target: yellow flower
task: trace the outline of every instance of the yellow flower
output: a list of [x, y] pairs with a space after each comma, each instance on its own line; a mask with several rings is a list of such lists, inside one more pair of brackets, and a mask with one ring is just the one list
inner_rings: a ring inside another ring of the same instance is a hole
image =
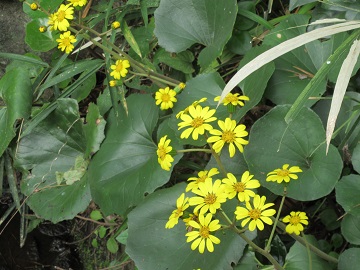
[[109, 81], [110, 88], [111, 87], [115, 87], [117, 84], [118, 83], [114, 80], [113, 80]]
[[118, 80], [122, 77], [126, 77], [126, 76], [128, 72], [127, 68], [131, 67], [130, 66], [130, 64], [128, 60], [117, 60], [115, 64], [116, 65], [111, 65], [110, 67], [113, 71], [109, 75], [115, 77], [113, 78]]
[[78, 6], [82, 7], [82, 6], [86, 5], [87, 1], [88, 0], [66, 0], [69, 2], [74, 6]]
[[211, 171], [204, 170], [206, 171], [201, 171], [198, 173], [198, 177], [191, 177], [187, 180], [191, 182], [187, 185], [186, 190], [186, 192], [191, 190], [195, 190], [199, 188], [198, 187], [199, 183], [204, 182], [208, 179], [212, 179], [211, 177], [217, 174], [219, 174], [219, 172], [217, 168], [213, 168], [209, 170]]
[[35, 11], [36, 10], [38, 9], [38, 5], [35, 3], [31, 3], [30, 6], [31, 9]]
[[[231, 103], [234, 106], [238, 106], [236, 105], [243, 106], [244, 106], [244, 103], [241, 101], [248, 101], [249, 99], [249, 97], [245, 96], [240, 96], [240, 94], [236, 93], [234, 94], [231, 93], [227, 94], [225, 98], [224, 98], [222, 102], [225, 106]], [[220, 96], [218, 96], [214, 98], [214, 101], [220, 101]]]
[[215, 214], [217, 209], [221, 208], [221, 203], [225, 203], [228, 194], [224, 192], [221, 180], [216, 180], [213, 184], [212, 179], [206, 179], [205, 181], [198, 184], [198, 189], [191, 191], [199, 196], [189, 198], [189, 204], [192, 206], [196, 205], [194, 211], [195, 213], [200, 210], [199, 214], [204, 214], [209, 211], [213, 214]]
[[236, 149], [235, 149], [234, 143], [242, 154], [243, 150], [243, 145], [247, 145], [248, 141], [242, 138], [248, 135], [248, 132], [244, 129], [247, 129], [245, 125], [241, 124], [237, 126], [235, 120], [231, 120], [230, 118], [226, 118], [225, 121], [218, 120], [218, 124], [222, 131], [216, 129], [210, 130], [210, 134], [215, 135], [208, 138], [207, 143], [214, 143], [212, 146], [216, 153], [220, 152], [225, 144], [225, 143], [229, 144], [229, 151], [230, 157], [234, 157]]
[[168, 87], [164, 88], [166, 89], [161, 89], [161, 88], [155, 93], [156, 105], [160, 105], [160, 109], [162, 110], [166, 110], [170, 108], [173, 108], [174, 104], [172, 103], [177, 102], [176, 96], [176, 92]]
[[280, 168], [276, 169], [273, 171], [268, 173], [267, 176], [266, 181], [273, 181], [279, 183], [283, 182], [284, 181], [287, 183], [292, 179], [296, 180], [299, 177], [294, 173], [298, 173], [303, 171], [297, 166], [293, 166], [289, 168], [289, 164], [284, 164], [280, 170]]
[[199, 215], [199, 223], [193, 220], [189, 221], [189, 225], [194, 228], [199, 230], [194, 230], [186, 234], [187, 238], [187, 242], [195, 241], [191, 245], [191, 249], [194, 250], [198, 248], [200, 253], [204, 253], [205, 245], [209, 252], [213, 252], [214, 248], [213, 244], [220, 244], [220, 239], [209, 233], [216, 231], [222, 227], [219, 224], [219, 219], [212, 220], [212, 214], [208, 213], [206, 217], [203, 215]]
[[178, 222], [179, 217], [181, 217], [182, 216], [184, 211], [189, 207], [188, 200], [190, 198], [185, 198], [185, 193], [182, 193], [180, 197], [177, 199], [176, 204], [177, 209], [173, 210], [172, 214], [170, 216], [168, 221], [165, 226], [165, 228], [169, 229], [174, 227]]
[[266, 209], [274, 205], [274, 203], [269, 203], [265, 204], [266, 198], [265, 196], [260, 197], [259, 195], [255, 195], [253, 202], [253, 208], [248, 200], [246, 203], [246, 208], [242, 207], [237, 207], [235, 212], [237, 220], [245, 219], [240, 223], [243, 228], [250, 220], [249, 227], [249, 231], [255, 231], [256, 227], [260, 230], [264, 230], [264, 226], [263, 222], [269, 225], [273, 225], [273, 221], [268, 217], [275, 215], [276, 210], [272, 209]]
[[194, 102], [189, 106], [183, 110], [179, 112], [176, 116], [176, 118], [178, 118], [183, 114], [188, 114], [189, 110], [189, 109], [191, 106], [195, 107], [199, 104], [207, 100], [207, 98], [202, 98], [199, 100]]
[[111, 25], [113, 29], [116, 29], [120, 27], [120, 22], [118, 21], [114, 21]]
[[158, 158], [158, 163], [160, 164], [161, 168], [167, 171], [169, 171], [171, 166], [171, 162], [175, 161], [174, 160], [173, 157], [169, 154], [172, 150], [172, 147], [169, 145], [171, 141], [170, 139], [167, 139], [167, 134], [160, 139], [160, 140], [158, 144], [157, 154]]
[[44, 26], [40, 26], [39, 28], [39, 32], [43, 33], [46, 32], [47, 28]]
[[194, 221], [198, 222], [199, 219], [197, 214], [191, 214], [191, 212], [187, 218], [183, 218], [183, 220], [185, 224], [188, 231], [192, 230], [192, 228], [189, 224], [189, 222], [193, 220]]
[[287, 233], [291, 234], [294, 233], [297, 235], [299, 235], [301, 231], [305, 230], [304, 229], [303, 225], [301, 224], [308, 225], [308, 217], [307, 217], [305, 212], [296, 211], [298, 212], [291, 211], [290, 215], [289, 215], [283, 218], [282, 221], [285, 223], [289, 223], [286, 227], [285, 229]]
[[214, 128], [208, 123], [216, 120], [216, 117], [212, 117], [215, 113], [215, 109], [211, 109], [207, 107], [202, 108], [200, 105], [195, 106], [189, 106], [189, 114], [183, 114], [179, 117], [184, 121], [178, 124], [179, 130], [185, 127], [189, 127], [179, 136], [182, 138], [188, 138], [192, 132], [192, 138], [197, 141], [199, 133], [201, 135], [205, 134], [205, 130], [210, 130]]
[[182, 82], [181, 83], [180, 82], [178, 86], [182, 91], [186, 86], [186, 84]]
[[69, 4], [67, 5], [61, 4], [60, 7], [56, 13], [50, 15], [49, 21], [49, 25], [52, 25], [51, 31], [52, 30], [66, 31], [67, 29], [70, 25], [68, 21], [73, 19], [74, 8]]
[[225, 190], [228, 194], [228, 199], [232, 199], [233, 198], [237, 195], [240, 202], [249, 201], [250, 197], [254, 197], [255, 195], [254, 191], [250, 190], [260, 187], [260, 183], [257, 179], [252, 179], [253, 175], [250, 175], [249, 171], [245, 171], [242, 175], [241, 180], [239, 183], [232, 173], [228, 173], [226, 179], [225, 177], [222, 181], [224, 184]]
[[75, 43], [76, 41], [76, 40], [75, 36], [71, 35], [71, 33], [72, 32], [68, 31], [61, 34], [60, 33], [60, 38], [55, 40], [60, 44], [58, 44], [58, 48], [62, 50], [60, 51], [64, 51], [68, 54], [74, 49], [74, 45], [71, 43]]

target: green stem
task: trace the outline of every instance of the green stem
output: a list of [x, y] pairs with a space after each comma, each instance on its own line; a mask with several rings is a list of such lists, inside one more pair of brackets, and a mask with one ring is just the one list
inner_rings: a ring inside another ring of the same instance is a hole
[[140, 73], [132, 72], [130, 71], [129, 73], [139, 76], [148, 77], [149, 79], [156, 80], [160, 82], [165, 83], [167, 85], [171, 85], [176, 87], [179, 84], [177, 83], [171, 82], [171, 81], [160, 78], [158, 78], [154, 76], [149, 73], [145, 74], [146, 73]]
[[213, 152], [209, 149], [197, 148], [193, 148], [191, 149], [186, 149], [180, 150], [176, 150], [178, 154], [179, 153], [194, 152], [199, 152], [197, 151], [211, 153]]
[[306, 247], [308, 256], [309, 264], [309, 270], [312, 270], [312, 259], [310, 250], [308, 241], [306, 241], [305, 236], [302, 231], [301, 234], [303, 238], [304, 240], [305, 238]]
[[269, 239], [267, 244], [265, 248], [265, 251], [270, 252], [271, 247], [271, 243], [274, 236], [276, 227], [279, 219], [280, 218], [280, 214], [285, 200], [287, 191], [286, 186], [284, 186], [283, 196], [280, 204], [276, 218], [274, 222], [274, 223]]
[[[289, 234], [292, 238], [299, 242], [303, 245], [306, 246], [308, 245], [309, 249], [323, 259], [328, 261], [329, 262], [333, 263], [338, 264], [338, 260], [335, 258], [331, 256], [330, 256], [319, 249], [306, 241], [305, 239], [300, 236], [298, 236], [295, 234]], [[285, 229], [286, 225], [281, 222], [278, 222], [277, 227], [285, 231]]]

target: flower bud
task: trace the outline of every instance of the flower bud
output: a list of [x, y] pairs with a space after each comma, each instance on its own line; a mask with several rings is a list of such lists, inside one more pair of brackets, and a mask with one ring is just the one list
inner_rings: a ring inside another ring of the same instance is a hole
[[38, 5], [36, 3], [32, 3], [31, 5], [30, 3], [30, 8], [35, 11], [36, 10], [38, 9]]
[[114, 21], [111, 26], [112, 26], [113, 29], [116, 29], [120, 27], [120, 22], [118, 21]]
[[40, 26], [39, 28], [39, 32], [43, 33], [47, 31], [47, 27], [45, 26]]

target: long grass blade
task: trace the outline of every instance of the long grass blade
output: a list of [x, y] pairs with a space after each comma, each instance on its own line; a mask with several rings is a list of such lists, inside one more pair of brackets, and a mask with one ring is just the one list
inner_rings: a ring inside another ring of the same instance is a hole
[[334, 25], [328, 26], [311, 31], [298, 36], [286, 41], [263, 53], [258, 56], [251, 61], [239, 70], [230, 80], [226, 85], [221, 95], [220, 100], [218, 104], [219, 105], [228, 93], [240, 83], [245, 78], [256, 70], [268, 63], [292, 50], [312, 41], [342, 32], [360, 28], [360, 21], [349, 21], [347, 22], [341, 23]]
[[360, 52], [360, 40], [355, 40], [351, 47], [349, 52], [342, 65], [337, 79], [331, 104], [327, 122], [326, 135], [326, 145], [327, 143], [326, 151], [327, 155], [331, 139], [334, 131], [335, 125], [341, 106], [347, 88], [354, 68], [359, 56]]

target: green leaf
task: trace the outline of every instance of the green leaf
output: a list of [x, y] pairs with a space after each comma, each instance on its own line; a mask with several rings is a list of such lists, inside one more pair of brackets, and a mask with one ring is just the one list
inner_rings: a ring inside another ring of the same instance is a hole
[[0, 81], [0, 95], [3, 99], [7, 107], [0, 109], [0, 157], [16, 134], [14, 126], [18, 119], [26, 119], [30, 116], [32, 101], [32, 91], [31, 82], [27, 70], [20, 67], [7, 71]]
[[289, 11], [291, 11], [297, 7], [310, 3], [315, 2], [317, 2], [317, 0], [290, 0], [289, 9]]
[[120, 243], [124, 245], [127, 245], [128, 233], [128, 229], [127, 229], [123, 231], [116, 237], [116, 240]]
[[91, 243], [94, 248], [97, 248], [98, 246], [98, 242], [96, 238], [92, 239], [92, 242]]
[[[152, 139], [153, 132], [158, 120], [158, 109], [153, 98], [149, 95], [131, 95], [127, 100], [128, 109], [129, 115], [121, 108], [119, 117], [117, 119], [111, 111], [109, 115], [108, 126], [106, 137], [99, 150], [93, 158], [89, 167], [89, 176], [93, 198], [105, 214], [117, 213], [123, 215], [127, 212], [129, 208], [134, 206], [143, 200], [146, 194], [151, 193], [157, 188], [164, 184], [169, 180], [173, 165], [169, 171], [162, 170], [157, 160], [157, 144]], [[181, 155], [177, 155], [174, 158], [173, 166], [180, 160]]]
[[65, 172], [73, 168], [77, 157], [83, 155], [86, 145], [82, 122], [79, 116], [77, 100], [69, 99], [58, 99], [58, 107], [46, 118], [40, 123], [27, 135], [23, 137], [20, 141], [15, 161], [15, 165], [21, 170], [31, 170], [31, 175], [21, 183], [22, 192], [29, 197], [26, 202], [35, 213], [42, 218], [50, 220], [55, 223], [67, 219], [71, 219], [80, 212], [85, 210], [91, 199], [89, 187], [87, 183], [87, 175], [85, 174], [80, 180], [71, 185], [57, 185], [56, 172]]
[[132, 33], [125, 20], [123, 22], [122, 20], [121, 26], [122, 32], [126, 40], [130, 46], [136, 53], [141, 59], [142, 57], [142, 55], [139, 46]]
[[26, 27], [26, 31], [25, 42], [35, 51], [46, 52], [56, 47], [57, 46], [56, 37], [57, 39], [55, 32], [49, 30], [43, 33], [40, 32], [39, 29], [40, 26], [47, 26], [48, 22], [48, 18], [38, 18], [28, 23]]
[[201, 51], [199, 58], [199, 63], [202, 68], [208, 67], [221, 53], [226, 43], [230, 38], [235, 21], [237, 12], [237, 2], [234, 0], [223, 1], [213, 0], [185, 0], [181, 1], [173, 0], [162, 0], [159, 7], [155, 12], [155, 34], [158, 38], [160, 47], [161, 46], [170, 52], [180, 52], [185, 50], [197, 42], [207, 47]]
[[92, 103], [91, 102], [88, 108], [88, 112], [86, 118], [86, 124], [84, 127], [84, 129], [86, 140], [87, 145], [86, 146], [85, 157], [89, 157], [91, 155], [95, 153], [99, 150], [101, 142], [104, 140], [105, 136], [104, 132], [106, 124], [105, 120], [100, 114], [98, 106]]
[[[231, 264], [238, 262], [246, 245], [245, 241], [231, 230], [226, 230], [214, 233], [216, 237], [220, 238], [221, 243], [214, 246], [214, 252], [210, 253], [206, 251], [201, 255], [197, 249], [193, 251], [190, 247], [191, 243], [186, 243], [186, 239], [185, 235], [187, 232], [184, 223], [180, 220], [178, 224], [172, 229], [165, 229], [165, 225], [171, 213], [176, 207], [176, 200], [185, 189], [185, 184], [182, 183], [171, 188], [160, 190], [148, 196], [144, 202], [133, 210], [128, 216], [128, 237], [126, 249], [126, 253], [132, 258], [139, 269], [170, 269], [174, 270], [193, 269], [209, 269], [210, 264], [212, 269], [233, 269]], [[251, 236], [246, 236], [253, 239], [254, 235]]]
[[[310, 269], [310, 264], [312, 267], [312, 269], [321, 270], [328, 270], [332, 268], [329, 263], [322, 259], [314, 253], [311, 253], [311, 265], [309, 262], [309, 256], [307, 248], [298, 242], [294, 242], [296, 243], [290, 248], [289, 252], [286, 257], [286, 268], [287, 270]], [[317, 241], [314, 236], [308, 235], [305, 240], [316, 247], [318, 247]]]
[[115, 254], [119, 249], [118, 243], [116, 242], [115, 238], [112, 237], [108, 239], [106, 245], [109, 252]]
[[352, 244], [356, 245], [360, 245], [360, 218], [359, 216], [355, 216], [351, 214], [346, 214], [348, 215], [345, 215], [341, 223], [341, 230], [343, 237], [344, 235], [345, 240]]
[[147, 27], [145, 26], [134, 28], [132, 29], [132, 33], [139, 46], [140, 51], [143, 56], [147, 56], [150, 52], [150, 44], [155, 41], [154, 37], [154, 33], [155, 24], [153, 18], [148, 25]]
[[255, 270], [259, 269], [258, 266], [257, 260], [255, 256], [255, 253], [249, 251], [245, 253], [238, 264], [234, 267], [234, 270]]
[[355, 266], [360, 264], [360, 248], [350, 248], [341, 253], [341, 254], [339, 257], [338, 270], [353, 270]]
[[341, 178], [341, 179], [337, 184], [335, 188], [336, 192], [336, 198], [337, 202], [341, 205], [346, 212], [351, 214], [355, 216], [359, 216], [360, 214], [360, 197], [358, 196], [360, 192], [360, 185], [359, 187], [360, 176], [352, 174], [352, 175], [345, 176]]
[[281, 168], [283, 164], [290, 164], [290, 166], [298, 166], [304, 171], [298, 174], [299, 180], [291, 180], [287, 187], [287, 196], [302, 201], [314, 200], [323, 197], [331, 192], [340, 176], [343, 164], [340, 156], [336, 148], [331, 146], [329, 153], [325, 156], [325, 132], [321, 122], [317, 115], [311, 110], [306, 108], [302, 108], [301, 113], [288, 126], [284, 120], [285, 115], [289, 110], [291, 106], [285, 105], [274, 107], [268, 114], [256, 121], [251, 130], [249, 139], [250, 143], [245, 148], [244, 153], [245, 159], [248, 163], [250, 172], [260, 180], [261, 184], [272, 192], [278, 195], [282, 195], [283, 191], [283, 185], [273, 182], [265, 182], [266, 174], [278, 168]]
[[355, 171], [356, 170], [359, 174], [360, 172], [360, 144], [358, 143], [353, 152], [351, 160], [352, 160], [352, 163]]
[[75, 99], [79, 102], [85, 99], [95, 87], [96, 85], [96, 74], [92, 72], [92, 70], [87, 71], [87, 70], [81, 74], [79, 78], [79, 80], [80, 80], [90, 72], [91, 72], [91, 75], [82, 83], [77, 87], [74, 90], [71, 95], [71, 97]]
[[90, 218], [93, 220], [97, 221], [103, 219], [103, 217], [100, 211], [98, 210], [93, 210], [90, 214]]
[[9, 53], [0, 53], [0, 58], [5, 58], [7, 59], [14, 60], [12, 63], [16, 61], [28, 63], [45, 67], [49, 67], [49, 65], [45, 62], [41, 61], [41, 60], [38, 56], [31, 54], [25, 55], [21, 55]]
[[98, 232], [100, 238], [103, 239], [105, 237], [107, 230], [107, 228], [103, 226], [100, 226]]
[[195, 71], [192, 65], [192, 63], [194, 60], [194, 55], [189, 51], [184, 51], [177, 54], [166, 52], [164, 49], [160, 48], [156, 53], [154, 57], [154, 64], [159, 63], [164, 63], [169, 66], [186, 74], [189, 74], [194, 72]]

